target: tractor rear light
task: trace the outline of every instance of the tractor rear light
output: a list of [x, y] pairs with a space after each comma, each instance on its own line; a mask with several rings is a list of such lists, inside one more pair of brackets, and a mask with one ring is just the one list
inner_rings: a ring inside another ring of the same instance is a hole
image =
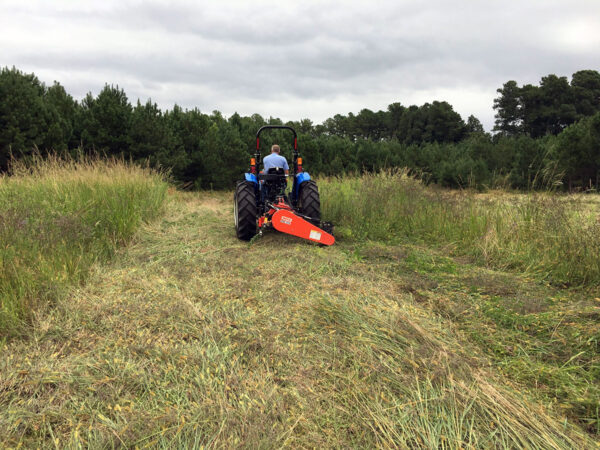
[[297, 160], [297, 172], [302, 172], [302, 159], [300, 156]]
[[251, 158], [250, 163], [250, 171], [252, 174], [256, 174], [256, 162], [255, 158]]

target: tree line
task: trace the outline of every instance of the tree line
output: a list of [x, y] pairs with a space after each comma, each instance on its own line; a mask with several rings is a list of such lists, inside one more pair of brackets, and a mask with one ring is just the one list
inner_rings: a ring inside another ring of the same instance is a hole
[[[380, 111], [364, 109], [357, 113], [339, 114], [316, 125], [309, 119], [284, 123], [295, 128], [299, 134], [299, 148], [305, 160], [305, 166], [313, 175], [335, 175], [400, 167], [408, 167], [423, 174], [429, 181], [448, 187], [505, 185], [515, 188], [533, 188], [542, 180], [561, 178], [571, 188], [598, 187], [600, 166], [600, 74], [592, 69], [574, 73], [571, 80], [553, 75], [542, 77], [539, 86], [525, 85], [521, 87], [514, 81], [509, 81], [499, 88], [494, 103], [496, 114], [494, 134], [486, 133], [478, 119], [471, 115], [465, 120], [446, 102], [434, 101], [420, 106], [395, 103]], [[267, 124], [284, 124], [280, 119], [258, 115], [242, 116], [236, 113], [227, 118], [217, 111], [207, 114], [197, 109], [183, 109], [177, 105], [165, 112], [150, 100], [132, 105], [123, 89], [108, 84], [95, 96], [89, 93], [80, 101], [76, 100], [57, 82], [48, 87], [33, 74], [24, 73], [13, 67], [0, 69], [0, 171], [7, 171], [10, 157], [26, 157], [34, 151], [84, 152], [91, 151], [145, 161], [156, 167], [169, 168], [175, 181], [188, 187], [229, 189], [247, 168], [249, 158], [254, 151], [256, 129]], [[284, 155], [291, 156], [291, 137], [282, 131], [272, 131], [263, 137], [263, 155], [274, 141], [280, 144]]]

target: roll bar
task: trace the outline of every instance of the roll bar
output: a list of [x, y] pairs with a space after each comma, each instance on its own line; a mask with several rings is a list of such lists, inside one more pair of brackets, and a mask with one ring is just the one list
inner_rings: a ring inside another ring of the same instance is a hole
[[294, 173], [296, 173], [296, 162], [298, 157], [297, 140], [297, 134], [294, 128], [289, 126], [281, 125], [265, 125], [258, 130], [256, 134], [256, 150], [255, 157], [257, 162], [261, 161], [260, 160], [260, 135], [264, 130], [271, 129], [284, 129], [289, 130], [293, 133], [294, 137], [294, 142], [293, 159], [294, 163], [293, 165], [294, 169]]

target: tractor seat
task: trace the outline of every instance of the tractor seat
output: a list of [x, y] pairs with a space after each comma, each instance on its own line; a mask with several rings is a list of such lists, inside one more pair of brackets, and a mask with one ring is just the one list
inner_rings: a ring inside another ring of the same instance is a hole
[[278, 196], [284, 196], [287, 185], [287, 179], [283, 168], [270, 168], [266, 174], [259, 174], [257, 179], [265, 181], [261, 190], [263, 199], [271, 201], [275, 201]]
[[259, 180], [270, 181], [278, 181], [285, 180], [285, 172], [283, 168], [276, 167], [274, 168], [270, 168], [267, 173], [268, 174], [258, 174], [258, 178]]
[[270, 174], [285, 175], [285, 172], [283, 168], [279, 167], [273, 167], [269, 169], [267, 173]]

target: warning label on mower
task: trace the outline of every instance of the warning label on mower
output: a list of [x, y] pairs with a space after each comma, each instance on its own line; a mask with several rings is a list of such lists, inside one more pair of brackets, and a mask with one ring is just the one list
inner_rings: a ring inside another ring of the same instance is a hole
[[315, 240], [320, 241], [322, 232], [321, 234], [320, 232], [313, 230], [311, 230], [310, 233], [309, 238]]
[[284, 216], [282, 216], [280, 222], [285, 224], [290, 225], [292, 222], [292, 218]]

